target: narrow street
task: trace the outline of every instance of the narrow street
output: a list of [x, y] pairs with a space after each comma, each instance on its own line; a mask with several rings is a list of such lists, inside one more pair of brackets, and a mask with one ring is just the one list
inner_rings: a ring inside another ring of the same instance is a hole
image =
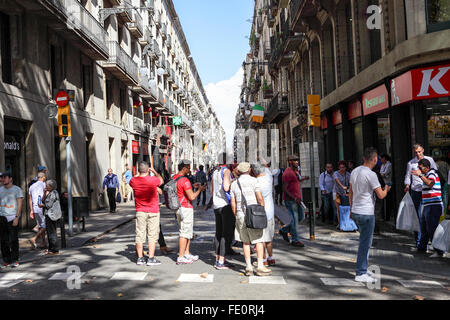
[[[175, 300], [278, 300], [315, 299], [320, 300], [339, 299], [373, 299], [390, 300], [395, 299], [410, 300], [417, 296], [427, 299], [446, 300], [450, 298], [450, 258], [434, 260], [412, 253], [411, 237], [394, 233], [384, 232], [374, 238], [374, 245], [371, 250], [369, 264], [379, 266], [381, 273], [380, 288], [371, 289], [353, 281], [356, 253], [358, 242], [358, 233], [342, 233], [320, 223], [316, 228], [316, 241], [309, 241], [309, 227], [306, 220], [300, 227], [300, 232], [306, 248], [295, 248], [289, 245], [277, 234], [274, 241], [276, 265], [272, 267], [273, 273], [272, 277], [245, 277], [242, 272], [246, 268], [241, 248], [237, 249], [241, 254], [228, 261], [236, 265], [234, 269], [220, 271], [213, 268], [214, 259], [213, 244], [215, 226], [213, 209], [206, 212], [198, 207], [195, 212], [194, 238], [190, 251], [200, 256], [200, 260], [191, 265], [175, 265], [178, 234], [178, 227], [173, 213], [162, 206], [161, 211], [162, 228], [169, 247], [175, 249], [171, 255], [163, 256], [157, 248], [156, 255], [163, 264], [153, 267], [137, 266], [134, 248], [135, 225], [133, 220], [83, 246], [62, 250], [59, 256], [38, 256], [21, 264], [18, 269], [7, 268], [0, 271], [0, 299], [72, 299], [77, 300], [124, 299]], [[68, 289], [71, 283], [75, 283], [72, 273], [67, 273], [69, 267], [78, 267], [81, 272], [80, 289]], [[116, 215], [133, 214], [133, 208], [129, 205], [121, 207]]]

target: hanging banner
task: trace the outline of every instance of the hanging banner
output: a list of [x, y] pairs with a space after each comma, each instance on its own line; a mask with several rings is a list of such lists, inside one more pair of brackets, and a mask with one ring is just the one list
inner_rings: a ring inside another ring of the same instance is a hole
[[252, 113], [251, 117], [252, 121], [258, 123], [262, 123], [264, 118], [264, 109], [263, 107], [259, 105], [255, 105], [252, 109]]
[[139, 149], [139, 142], [134, 140], [132, 142], [132, 153], [135, 154], [140, 154]]
[[356, 100], [348, 105], [348, 120], [351, 120], [362, 116], [361, 103], [359, 100]]
[[337, 109], [338, 110], [334, 110], [332, 114], [332, 123], [334, 126], [338, 125], [342, 123], [342, 115], [341, 110]]
[[388, 92], [385, 85], [382, 85], [362, 95], [363, 103], [364, 115], [368, 115], [388, 108], [389, 106], [388, 96]]

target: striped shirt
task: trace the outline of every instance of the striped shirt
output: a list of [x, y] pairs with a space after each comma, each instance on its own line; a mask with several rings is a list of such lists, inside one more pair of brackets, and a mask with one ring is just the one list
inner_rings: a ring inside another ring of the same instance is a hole
[[435, 182], [432, 188], [428, 187], [425, 183], [423, 184], [422, 193], [422, 201], [424, 206], [437, 205], [442, 205], [441, 186], [440, 181], [438, 175], [434, 169], [432, 169], [426, 174], [426, 178]]

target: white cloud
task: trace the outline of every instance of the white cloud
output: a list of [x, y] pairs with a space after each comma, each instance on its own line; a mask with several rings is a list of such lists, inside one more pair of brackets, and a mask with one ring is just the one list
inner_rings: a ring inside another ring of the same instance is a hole
[[240, 102], [240, 98], [243, 75], [243, 70], [241, 67], [236, 74], [227, 80], [220, 81], [216, 83], [209, 83], [205, 88], [208, 98], [221, 124], [225, 131], [227, 140], [227, 149], [232, 146], [235, 127], [235, 116]]

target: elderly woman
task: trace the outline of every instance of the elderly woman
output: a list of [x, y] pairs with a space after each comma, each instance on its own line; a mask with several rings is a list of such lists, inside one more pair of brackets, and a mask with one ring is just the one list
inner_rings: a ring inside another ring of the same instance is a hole
[[268, 173], [265, 166], [261, 165], [260, 163], [256, 163], [252, 168], [255, 175], [257, 179], [262, 195], [264, 199], [265, 209], [267, 217], [268, 222], [266, 227], [263, 232], [264, 246], [265, 248], [263, 257], [265, 266], [271, 266], [275, 265], [275, 259], [273, 259], [273, 247], [272, 240], [273, 242], [275, 224], [274, 221], [274, 203], [273, 194], [272, 175], [269, 176], [270, 172]]
[[57, 226], [59, 225], [60, 219], [55, 221], [50, 218], [48, 214], [50, 209], [62, 211], [59, 202], [59, 196], [57, 190], [57, 184], [55, 180], [47, 180], [45, 191], [41, 206], [44, 208], [44, 212], [46, 225], [47, 236], [49, 244], [48, 248], [45, 253], [48, 255], [52, 255], [59, 254], [57, 234]]
[[347, 161], [340, 161], [338, 164], [338, 170], [334, 174], [335, 184], [334, 188], [334, 192], [336, 196], [335, 200], [336, 208], [336, 217], [334, 217], [334, 223], [337, 224], [337, 229], [339, 229], [340, 215], [339, 210], [339, 206], [348, 206], [350, 205], [348, 196], [350, 184], [350, 180], [351, 174], [347, 170]]

